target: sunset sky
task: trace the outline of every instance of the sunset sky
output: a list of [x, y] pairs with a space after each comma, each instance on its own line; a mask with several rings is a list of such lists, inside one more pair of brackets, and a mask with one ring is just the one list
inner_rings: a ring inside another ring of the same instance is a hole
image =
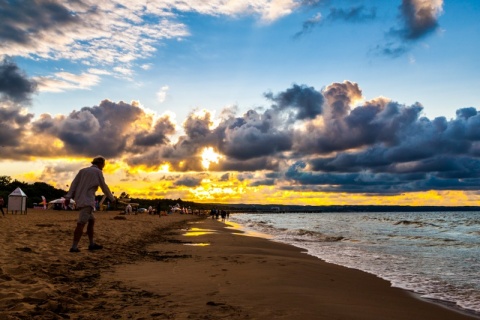
[[105, 179], [114, 193], [128, 192], [132, 197], [180, 199], [201, 202], [319, 205], [369, 204], [428, 205], [480, 205], [480, 75], [480, 0], [259, 0], [255, 1], [149, 0], [0, 0], [0, 174], [25, 182], [45, 182], [65, 190], [78, 171], [98, 155], [106, 156]]

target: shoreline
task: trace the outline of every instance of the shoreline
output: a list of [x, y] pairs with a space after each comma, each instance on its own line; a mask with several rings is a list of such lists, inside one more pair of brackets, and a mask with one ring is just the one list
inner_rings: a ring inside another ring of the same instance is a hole
[[[186, 258], [173, 261], [167, 265], [148, 262], [125, 266], [117, 266], [112, 274], [106, 275], [110, 280], [116, 278], [129, 286], [140, 288], [164, 296], [163, 304], [158, 307], [181, 315], [179, 319], [200, 318], [207, 313], [211, 319], [223, 318], [236, 319], [440, 319], [479, 319], [477, 315], [468, 314], [442, 304], [438, 304], [420, 297], [414, 293], [400, 288], [393, 288], [389, 282], [369, 273], [332, 264], [307, 254], [301, 249], [290, 245], [248, 235], [227, 227], [229, 222], [224, 223], [210, 219], [205, 219], [192, 225], [189, 231], [172, 232], [170, 242], [151, 245], [147, 249], [157, 253], [167, 252], [187, 254]], [[189, 242], [202, 244], [198, 246], [184, 245]]]
[[416, 299], [423, 301], [427, 303], [432, 303], [448, 309], [458, 313], [473, 317], [476, 319], [480, 319], [480, 313], [473, 310], [466, 309], [459, 306], [454, 302], [431, 298], [424, 297], [419, 293], [409, 289], [398, 287], [393, 286], [392, 282], [377, 275], [360, 269], [353, 268], [332, 262], [328, 262], [317, 256], [309, 254], [307, 250], [289, 243], [273, 240], [273, 236], [257, 231], [248, 228], [244, 226], [237, 222], [228, 221], [228, 224], [232, 226], [226, 228], [243, 232], [248, 236], [258, 237], [261, 238], [279, 243], [290, 245], [304, 251], [304, 253], [312, 256], [326, 263], [336, 265], [345, 268], [355, 270], [369, 274], [371, 274], [382, 280], [386, 281], [390, 284], [392, 288], [397, 288], [406, 292]]
[[417, 297], [405, 290], [391, 287], [388, 282], [368, 273], [327, 263], [296, 247], [245, 234], [219, 221], [190, 215], [175, 214], [163, 217], [145, 215], [119, 216], [117, 212], [97, 212], [96, 239], [105, 249], [93, 252], [86, 250], [88, 240], [82, 236], [79, 253], [68, 253], [78, 212], [45, 210], [30, 210], [27, 215], [8, 215], [0, 220], [0, 318], [5, 319], [128, 319], [314, 319], [474, 319], [478, 318]]

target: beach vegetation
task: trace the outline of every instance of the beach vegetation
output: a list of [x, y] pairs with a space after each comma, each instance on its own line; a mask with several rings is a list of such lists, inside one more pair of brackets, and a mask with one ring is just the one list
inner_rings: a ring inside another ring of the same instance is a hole
[[18, 180], [13, 179], [9, 176], [0, 176], [0, 196], [7, 200], [10, 193], [14, 191], [16, 188], [20, 188], [27, 196], [27, 207], [33, 207], [35, 203], [42, 203], [42, 195], [48, 200], [52, 200], [60, 198], [64, 196], [67, 191], [60, 189], [54, 187], [46, 183], [42, 182], [36, 182], [32, 183], [22, 182]]

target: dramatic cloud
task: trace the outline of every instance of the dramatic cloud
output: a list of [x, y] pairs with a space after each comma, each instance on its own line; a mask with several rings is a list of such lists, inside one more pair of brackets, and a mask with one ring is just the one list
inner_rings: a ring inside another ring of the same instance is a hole
[[283, 130], [276, 125], [279, 121], [278, 114], [270, 110], [266, 111], [263, 115], [252, 110], [245, 114], [243, 118], [239, 118], [227, 125], [224, 129], [224, 137], [219, 149], [226, 155], [238, 160], [245, 160], [258, 157], [272, 155], [280, 152], [289, 150], [291, 146], [291, 134], [287, 131]]
[[175, 125], [171, 121], [169, 117], [165, 116], [157, 120], [153, 130], [144, 130], [143, 132], [137, 133], [134, 139], [134, 146], [150, 146], [163, 145], [168, 143], [169, 141], [168, 135], [171, 135], [175, 133]]
[[[397, 57], [402, 55], [408, 51], [414, 42], [427, 36], [439, 28], [438, 18], [442, 14], [443, 8], [443, 0], [402, 0], [398, 11], [399, 25], [391, 27], [388, 33], [388, 38], [386, 43], [376, 46], [376, 50], [386, 55]], [[328, 8], [328, 13], [317, 13], [311, 18], [304, 22], [301, 30], [294, 35], [295, 39], [313, 31], [316, 27], [335, 22], [360, 23], [370, 22], [377, 19], [377, 8], [367, 8], [363, 5], [359, 5], [348, 8], [332, 7]], [[324, 7], [332, 3], [327, 1], [303, 1], [301, 6], [311, 8]]]
[[412, 44], [417, 41], [426, 37], [439, 28], [438, 19], [443, 10], [443, 0], [403, 0], [399, 10], [400, 26], [391, 28], [389, 34], [389, 39], [386, 44], [377, 46], [377, 50], [388, 56], [396, 57], [400, 56], [409, 51]]
[[401, 17], [404, 24], [404, 28], [399, 30], [400, 35], [407, 40], [416, 40], [425, 36], [434, 31], [438, 28], [438, 17], [442, 12], [443, 0], [403, 0], [400, 8], [401, 12]]
[[182, 177], [176, 181], [175, 181], [174, 185], [177, 186], [195, 187], [200, 185], [202, 178], [200, 177], [189, 176], [185, 176], [183, 177]]
[[0, 54], [16, 56], [57, 60], [62, 59], [76, 60], [84, 63], [100, 65], [109, 64], [117, 68], [116, 72], [121, 75], [127, 75], [131, 73], [130, 68], [132, 62], [139, 58], [151, 55], [155, 50], [155, 46], [160, 40], [189, 35], [184, 25], [178, 23], [166, 12], [151, 13], [145, 5], [140, 5], [135, 2], [101, 1], [101, 2], [86, 0], [69, 2], [49, 0], [40, 0], [31, 2], [17, 1], [1, 1], [0, 20]]
[[[298, 5], [295, 0], [276, 1], [266, 0], [254, 3], [243, 1], [171, 1], [156, 0], [145, 2], [117, 0], [98, 1], [94, 0], [69, 1], [53, 0], [19, 1], [0, 0], [0, 57], [7, 55], [54, 60], [67, 59], [71, 61], [79, 61], [87, 65], [109, 66], [112, 72], [118, 76], [131, 78], [135, 61], [151, 56], [156, 50], [160, 42], [171, 39], [179, 39], [189, 36], [188, 26], [178, 21], [181, 16], [176, 13], [193, 12], [211, 16], [224, 15], [230, 16], [255, 15], [265, 22], [271, 22], [291, 13]], [[148, 64], [141, 64], [139, 68], [147, 68]]]
[[[20, 146], [25, 137], [25, 127], [27, 127], [34, 115], [26, 112], [18, 106], [11, 103], [0, 103], [0, 144], [2, 156], [5, 159], [10, 157], [10, 151], [14, 150], [6, 147], [10, 147], [14, 148]], [[17, 158], [21, 158], [23, 157], [20, 153]]]
[[40, 35], [47, 31], [56, 31], [63, 35], [61, 28], [78, 23], [78, 18], [71, 14], [70, 10], [61, 4], [54, 1], [14, 1], [2, 0], [0, 3], [0, 38], [4, 43], [19, 44], [26, 46], [32, 45], [35, 40], [35, 35]]
[[28, 101], [30, 97], [36, 90], [36, 82], [28, 78], [18, 67], [15, 63], [7, 59], [0, 62], [0, 100], [10, 100], [14, 102], [23, 102]]
[[282, 111], [290, 108], [295, 114], [295, 120], [300, 120], [313, 119], [322, 112], [323, 97], [321, 93], [317, 91], [312, 87], [300, 86], [295, 84], [292, 88], [276, 95], [269, 93], [265, 95], [265, 96], [278, 104], [273, 108]]
[[[480, 162], [476, 159], [480, 135], [478, 128], [480, 114], [473, 107], [458, 110], [456, 119], [449, 121], [442, 117], [431, 120], [421, 116], [421, 105], [405, 106], [383, 99], [368, 102], [349, 111], [345, 112], [348, 99], [331, 96], [331, 90], [327, 88], [325, 93], [328, 103], [326, 110], [336, 104], [340, 105], [341, 113], [334, 113], [333, 121], [324, 121], [322, 126], [309, 125], [306, 130], [313, 135], [305, 140], [303, 131], [298, 137], [295, 146], [302, 154], [313, 156], [297, 162], [286, 171], [286, 178], [296, 182], [300, 186], [314, 186], [320, 191], [333, 191], [371, 193], [380, 194], [384, 193], [395, 194], [414, 191], [439, 190], [473, 190], [480, 177], [478, 173]], [[329, 88], [338, 88], [338, 83]]]
[[[201, 188], [203, 179], [214, 173], [218, 174], [217, 182], [228, 183], [233, 179], [250, 187], [268, 186], [287, 191], [336, 192], [374, 194], [389, 194], [433, 190], [477, 190], [480, 178], [480, 113], [473, 107], [458, 109], [455, 119], [449, 120], [442, 116], [431, 120], [421, 115], [423, 108], [419, 103], [407, 106], [383, 97], [365, 101], [358, 83], [347, 81], [327, 85], [320, 91], [311, 86], [295, 84], [281, 92], [264, 94], [272, 104], [262, 109], [250, 110], [238, 117], [232, 109], [225, 109], [218, 120], [208, 111], [193, 111], [183, 122], [183, 130], [179, 131], [170, 116], [159, 117], [145, 110], [136, 102], [129, 103], [104, 100], [97, 106], [83, 108], [65, 115], [41, 114], [37, 119], [11, 100], [0, 105], [0, 143], [3, 157], [14, 159], [72, 157], [90, 157], [101, 154], [124, 165], [129, 177], [133, 177], [136, 169], [158, 171], [167, 170], [177, 175], [170, 183], [175, 187]], [[216, 161], [209, 161], [208, 170], [204, 167], [206, 149]], [[14, 76], [21, 74], [14, 68]]]
[[[33, 131], [40, 135], [45, 135], [60, 140], [64, 147], [65, 152], [72, 155], [93, 156], [99, 154], [109, 157], [117, 157], [128, 151], [132, 148], [131, 143], [138, 136], [137, 140], [146, 139], [143, 132], [137, 133], [137, 129], [142, 128], [145, 123], [151, 123], [151, 119], [147, 116], [143, 110], [134, 104], [128, 104], [123, 102], [115, 103], [104, 99], [99, 106], [91, 107], [85, 107], [78, 111], [73, 111], [67, 116], [56, 116], [55, 118], [47, 114], [42, 115], [41, 118], [33, 123]], [[156, 130], [161, 126], [156, 126]]]

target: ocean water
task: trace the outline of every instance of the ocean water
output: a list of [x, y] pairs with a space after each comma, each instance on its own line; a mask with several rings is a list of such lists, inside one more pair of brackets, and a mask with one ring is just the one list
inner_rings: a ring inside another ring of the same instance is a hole
[[268, 236], [271, 240], [290, 244], [307, 250], [309, 254], [331, 263], [357, 269], [374, 274], [391, 282], [392, 286], [402, 288], [417, 293], [423, 297], [442, 301], [448, 304], [456, 306], [480, 316], [480, 212], [399, 212], [367, 213], [276, 213], [272, 214], [238, 213], [230, 215], [230, 220], [239, 224], [248, 231], [260, 232]]

